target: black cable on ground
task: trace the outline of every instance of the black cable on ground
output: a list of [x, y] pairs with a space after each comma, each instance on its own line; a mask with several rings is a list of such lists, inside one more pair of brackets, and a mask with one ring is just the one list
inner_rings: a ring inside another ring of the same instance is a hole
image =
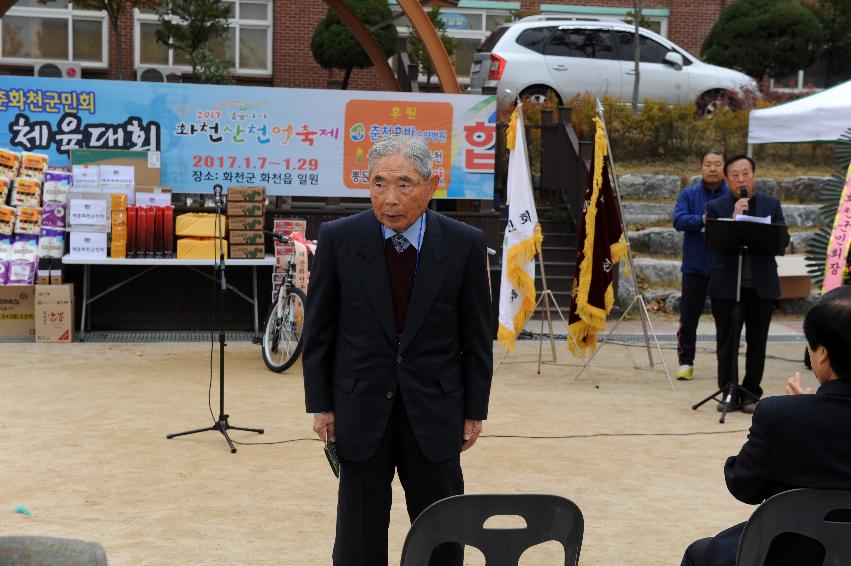
[[[496, 435], [492, 434], [479, 436], [480, 439], [492, 438], [493, 439], [517, 439], [540, 440], [564, 440], [588, 438], [598, 438], [602, 437], [613, 438], [644, 437], [672, 437], [705, 436], [748, 432], [748, 429], [734, 429], [730, 430], [704, 431], [683, 432], [681, 433], [676, 432], [646, 433], [597, 433], [587, 434], [542, 436], [534, 435]], [[320, 442], [319, 438], [295, 438], [278, 441], [260, 442], [239, 442], [234, 439], [233, 443], [245, 446], [258, 445], [268, 445], [283, 444], [304, 441], [311, 441]]]

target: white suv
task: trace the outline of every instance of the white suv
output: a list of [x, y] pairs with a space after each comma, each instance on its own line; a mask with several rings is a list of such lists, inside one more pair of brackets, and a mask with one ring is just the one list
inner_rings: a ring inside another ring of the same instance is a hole
[[[496, 87], [499, 104], [511, 103], [519, 96], [542, 98], [553, 92], [562, 104], [574, 96], [589, 91], [596, 96], [608, 95], [627, 101], [631, 100], [634, 82], [634, 27], [619, 21], [595, 21], [535, 19], [527, 19], [498, 28], [482, 43], [474, 57], [470, 75], [470, 93], [481, 94], [483, 87]], [[640, 61], [639, 102], [648, 99], [661, 99], [674, 104], [696, 101], [700, 112], [710, 111], [720, 101], [731, 103], [744, 94], [754, 95], [758, 93], [758, 84], [745, 74], [729, 69], [703, 63], [683, 49], [652, 31], [640, 27]]]

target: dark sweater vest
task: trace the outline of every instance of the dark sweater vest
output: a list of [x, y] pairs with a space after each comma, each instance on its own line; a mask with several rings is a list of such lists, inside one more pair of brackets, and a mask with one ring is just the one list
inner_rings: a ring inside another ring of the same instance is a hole
[[385, 241], [385, 255], [388, 269], [390, 286], [394, 310], [397, 337], [401, 337], [403, 330], [413, 289], [417, 258], [417, 250], [413, 245], [409, 245], [402, 253], [397, 252], [391, 241], [388, 237]]

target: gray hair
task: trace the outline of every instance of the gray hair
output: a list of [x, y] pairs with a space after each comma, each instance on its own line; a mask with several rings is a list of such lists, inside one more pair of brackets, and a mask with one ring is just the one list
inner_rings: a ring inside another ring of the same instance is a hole
[[372, 172], [376, 162], [380, 158], [400, 154], [409, 161], [424, 180], [429, 180], [432, 174], [432, 154], [428, 146], [421, 138], [404, 135], [397, 135], [384, 138], [375, 143], [368, 152], [368, 176], [372, 178]]

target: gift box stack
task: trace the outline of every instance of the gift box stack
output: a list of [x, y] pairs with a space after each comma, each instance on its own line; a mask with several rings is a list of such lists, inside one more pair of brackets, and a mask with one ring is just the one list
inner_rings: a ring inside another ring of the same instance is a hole
[[[221, 256], [218, 244], [220, 234], [225, 234], [227, 229], [227, 218], [210, 213], [185, 213], [177, 216], [175, 220], [175, 233], [178, 237], [177, 244], [177, 258], [182, 259], [217, 259]], [[225, 258], [228, 258], [228, 241], [224, 238], [223, 245]]]
[[0, 149], [0, 285], [30, 285], [35, 283], [39, 267], [39, 256], [45, 259], [43, 270], [49, 283], [50, 258], [61, 258], [64, 250], [64, 203], [54, 201], [62, 194], [51, 190], [51, 199], [42, 204], [42, 188], [47, 176], [60, 177], [68, 173], [47, 171], [48, 160], [45, 155], [26, 152], [20, 153]]
[[266, 187], [248, 187], [234, 186], [227, 189], [227, 213], [229, 230], [228, 237], [230, 245], [230, 258], [256, 259], [265, 257], [265, 240], [263, 231], [264, 223], [264, 208], [266, 196]]
[[[294, 246], [290, 244], [285, 245], [275, 240], [275, 265], [272, 276], [273, 288], [273, 297], [275, 297], [283, 281], [290, 259], [296, 262], [295, 285], [306, 293], [308, 282], [307, 259], [306, 249], [297, 254]], [[284, 219], [276, 218], [273, 222], [273, 233], [290, 236], [294, 233], [306, 234], [306, 221], [297, 219]]]
[[[175, 223], [174, 208], [171, 204], [166, 206], [126, 206], [125, 216], [126, 230], [126, 257], [172, 257], [174, 253], [174, 227]], [[121, 257], [114, 254], [121, 252], [121, 245], [115, 246], [116, 233], [115, 235], [116, 224], [113, 216], [113, 234], [112, 257]]]

